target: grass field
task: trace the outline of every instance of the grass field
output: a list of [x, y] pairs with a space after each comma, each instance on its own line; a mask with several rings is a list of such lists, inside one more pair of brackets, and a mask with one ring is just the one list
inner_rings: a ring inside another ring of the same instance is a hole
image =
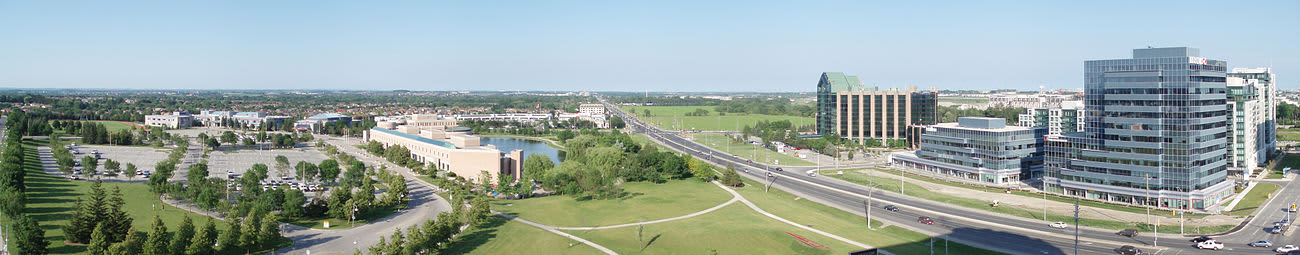
[[[800, 224], [804, 224], [823, 231], [886, 250], [895, 254], [925, 254], [929, 252], [929, 236], [895, 226], [880, 228], [881, 222], [873, 220], [871, 225], [878, 230], [868, 230], [866, 220], [860, 216], [805, 199], [799, 198], [789, 193], [776, 189], [764, 193], [761, 185], [746, 179], [747, 186], [736, 190], [760, 208], [786, 219]], [[945, 250], [950, 254], [996, 254], [996, 252], [981, 249], [954, 242], [948, 243], [948, 247], [943, 247], [945, 243], [940, 239], [936, 239], [936, 254], [941, 254]], [[883, 210], [877, 210], [872, 213], [888, 213]]]
[[1245, 216], [1251, 214], [1269, 198], [1271, 194], [1281, 188], [1279, 185], [1271, 183], [1260, 182], [1248, 193], [1238, 203], [1234, 210], [1227, 213], [1227, 214], [1239, 216]]
[[[1018, 208], [1010, 206], [1000, 206], [995, 208], [990, 206], [990, 201], [957, 197], [934, 192], [916, 185], [909, 185], [905, 190], [907, 195], [936, 202], [954, 205], [1002, 214], [1033, 219], [1043, 219], [1041, 208], [1036, 209], [1028, 208]], [[844, 175], [831, 175], [836, 178], [860, 184], [868, 185], [872, 183], [878, 185], [880, 189], [899, 194], [899, 181], [896, 176], [882, 177], [887, 175], [880, 175], [872, 176], [854, 171], [846, 171]], [[1146, 232], [1152, 230], [1152, 225], [1136, 222], [1124, 222], [1084, 218], [1080, 218], [1080, 225], [1117, 230], [1131, 228]], [[1204, 234], [1219, 233], [1231, 229], [1232, 225], [1199, 227], [1187, 232], [1194, 234]], [[1073, 221], [1072, 215], [1053, 214], [1049, 213], [1046, 221]]]
[[1273, 169], [1271, 169], [1266, 178], [1271, 179], [1280, 179], [1284, 177], [1283, 169], [1289, 167], [1293, 169], [1300, 169], [1300, 155], [1296, 155], [1286, 154], [1282, 159]]
[[[599, 244], [622, 254], [709, 254], [711, 250], [721, 254], [845, 254], [851, 251], [861, 249], [839, 241], [791, 226], [761, 215], [742, 204], [732, 204], [717, 211], [691, 218], [656, 224], [645, 225], [639, 241], [636, 227], [630, 227], [590, 231], [565, 231], [572, 234]], [[807, 246], [786, 232], [796, 234], [830, 249], [824, 250]]]
[[722, 134], [712, 133], [699, 133], [695, 134], [691, 134], [692, 140], [713, 148], [748, 159], [771, 164], [773, 159], [779, 160], [779, 165], [792, 166], [813, 166], [817, 164], [789, 155], [783, 154], [747, 143], [734, 143]]
[[[664, 129], [673, 130], [691, 130], [714, 131], [720, 130], [733, 131], [738, 131], [746, 125], [752, 125], [762, 120], [771, 121], [789, 120], [796, 126], [807, 126], [812, 125], [814, 118], [778, 115], [744, 114], [735, 114], [729, 113], [724, 116], [720, 116], [713, 110], [714, 106], [619, 106], [625, 111], [632, 114], [643, 121]], [[710, 112], [708, 116], [685, 116], [686, 113], [695, 111], [697, 109], [703, 109]], [[650, 116], [644, 116], [644, 110], [650, 110]]]
[[625, 196], [617, 199], [578, 201], [569, 196], [552, 196], [515, 200], [504, 200], [494, 201], [492, 208], [501, 212], [514, 215], [541, 224], [568, 227], [591, 226], [602, 226], [668, 218], [684, 215], [710, 208], [727, 201], [731, 196], [713, 185], [696, 180], [675, 180], [660, 184], [641, 182], [631, 182], [623, 184]]
[[1300, 132], [1291, 132], [1278, 130], [1280, 131], [1277, 133], [1277, 137], [1278, 141], [1300, 141]]
[[977, 103], [981, 104], [990, 102], [988, 98], [978, 97], [941, 97], [937, 100], [940, 102], [946, 102], [968, 104]]
[[123, 130], [130, 130], [136, 128], [134, 123], [130, 123], [115, 121], [82, 121], [85, 122], [93, 122], [99, 124], [104, 125], [107, 131], [111, 133]]
[[598, 250], [576, 241], [518, 222], [508, 220], [502, 217], [493, 216], [482, 226], [471, 229], [463, 233], [445, 249], [438, 253], [442, 254], [602, 254]]
[[[85, 246], [66, 244], [64, 235], [61, 228], [69, 222], [77, 198], [85, 198], [92, 183], [87, 181], [73, 181], [46, 174], [41, 170], [35, 145], [44, 145], [44, 141], [26, 140], [25, 144], [26, 154], [24, 161], [27, 172], [25, 179], [27, 187], [27, 203], [25, 212], [36, 219], [45, 231], [51, 254], [76, 254], [85, 253]], [[124, 208], [133, 218], [133, 228], [138, 231], [146, 232], [150, 230], [153, 215], [159, 215], [171, 231], [175, 230], [185, 216], [189, 216], [200, 227], [209, 217], [166, 206], [159, 200], [157, 195], [150, 192], [147, 185], [136, 183], [104, 183], [103, 187], [110, 192], [116, 187], [121, 189], [126, 203]], [[227, 228], [224, 221], [217, 221], [218, 230], [223, 230]]]

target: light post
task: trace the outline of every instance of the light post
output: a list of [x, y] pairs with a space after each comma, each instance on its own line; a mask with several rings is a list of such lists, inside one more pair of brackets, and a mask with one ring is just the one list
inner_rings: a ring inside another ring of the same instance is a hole
[[[355, 227], [355, 222], [354, 224], [355, 219], [355, 215], [358, 210], [358, 209], [355, 204], [354, 207], [350, 217], [350, 223], [351, 227]], [[355, 244], [355, 241], [354, 242]]]

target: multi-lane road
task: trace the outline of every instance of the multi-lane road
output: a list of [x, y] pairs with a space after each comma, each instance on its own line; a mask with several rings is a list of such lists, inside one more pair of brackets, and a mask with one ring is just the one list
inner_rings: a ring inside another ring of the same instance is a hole
[[[1161, 234], [1158, 241], [1149, 233], [1141, 233], [1136, 239], [1117, 235], [1114, 230], [1087, 227], [1059, 229], [1051, 228], [1044, 221], [1004, 215], [944, 204], [888, 192], [875, 191], [869, 206], [874, 207], [872, 214], [873, 219], [977, 247], [1013, 254], [1075, 254], [1077, 229], [1079, 254], [1115, 254], [1115, 249], [1123, 245], [1133, 245], [1141, 248], [1147, 253], [1167, 254], [1198, 253], [1189, 236]], [[784, 171], [768, 171], [776, 167], [754, 162], [712, 149], [679, 136], [673, 131], [665, 131], [642, 122], [612, 105], [605, 103], [610, 112], [623, 118], [631, 129], [674, 150], [691, 154], [696, 157], [718, 165], [735, 164], [743, 176], [766, 182], [773, 180], [774, 187], [791, 192], [821, 203], [860, 215], [865, 215], [868, 187], [823, 177], [808, 176], [805, 172], [815, 167], [783, 167]], [[1257, 240], [1266, 239], [1280, 245], [1297, 243], [1295, 235], [1280, 235], [1263, 233], [1262, 228], [1281, 218], [1294, 196], [1279, 196], [1262, 207], [1258, 216], [1244, 228], [1227, 235], [1215, 237], [1227, 243], [1227, 248], [1212, 253], [1237, 254], [1269, 254], [1273, 249], [1248, 247], [1246, 243]], [[1277, 194], [1296, 194], [1299, 185], [1283, 184], [1285, 188]], [[922, 216], [932, 217], [935, 221], [933, 225], [917, 223], [917, 218]], [[890, 212], [879, 209], [885, 205], [896, 205], [902, 209], [898, 212]], [[766, 177], [769, 172], [775, 177]]]

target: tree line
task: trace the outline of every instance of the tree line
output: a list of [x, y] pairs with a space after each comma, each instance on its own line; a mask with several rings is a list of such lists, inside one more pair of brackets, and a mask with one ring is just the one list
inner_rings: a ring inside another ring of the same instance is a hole
[[22, 141], [23, 136], [28, 134], [37, 135], [43, 131], [39, 127], [48, 127], [41, 118], [28, 118], [27, 114], [21, 111], [12, 111], [7, 116], [4, 145], [3, 149], [0, 153], [0, 205], [0, 211], [5, 219], [6, 227], [11, 235], [9, 248], [16, 254], [47, 254], [49, 242], [45, 240], [45, 232], [37, 220], [25, 214], [26, 210], [26, 185], [25, 181], [26, 171], [24, 167], [26, 148]]

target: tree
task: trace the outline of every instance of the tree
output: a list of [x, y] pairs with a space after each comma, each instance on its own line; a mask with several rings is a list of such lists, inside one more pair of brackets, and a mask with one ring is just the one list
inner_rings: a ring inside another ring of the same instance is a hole
[[183, 218], [181, 225], [180, 225], [172, 238], [169, 250], [173, 253], [177, 254], [184, 253], [187, 249], [195, 234], [195, 228], [191, 219], [188, 215]]
[[724, 175], [721, 180], [722, 184], [733, 187], [740, 187], [744, 185], [740, 175], [736, 172], [734, 164], [729, 163], [727, 169], [724, 173]]
[[132, 163], [127, 163], [126, 166], [126, 174], [128, 174], [130, 176], [134, 176], [136, 171], [137, 171], [137, 166]]
[[214, 254], [214, 244], [216, 243], [218, 234], [214, 223], [210, 218], [197, 232], [195, 236], [191, 240], [185, 250], [187, 254], [193, 255]]
[[123, 195], [118, 187], [114, 187], [105, 221], [109, 223], [107, 227], [107, 232], [110, 242], [122, 242], [128, 236], [130, 232], [135, 232], [132, 230], [133, 218], [124, 210], [125, 202]]
[[626, 125], [622, 118], [616, 115], [615, 115], [611, 117], [610, 116], [609, 121], [610, 127], [616, 129], [623, 129]]
[[326, 159], [321, 162], [319, 166], [320, 170], [321, 181], [328, 182], [332, 182], [336, 181], [339, 174], [341, 172], [340, 167], [337, 161], [333, 159]]
[[270, 245], [273, 245], [279, 241], [282, 237], [279, 228], [279, 224], [278, 220], [274, 214], [268, 211], [261, 220], [261, 225], [259, 231], [259, 239], [258, 243], [260, 248], [265, 248]]
[[206, 162], [201, 162], [189, 166], [189, 171], [187, 174], [187, 179], [191, 185], [197, 185], [203, 182], [209, 175], [209, 168]]
[[236, 134], [232, 131], [224, 131], [221, 135], [220, 140], [222, 143], [229, 144], [235, 144], [237, 141], [238, 143]]
[[361, 185], [362, 179], [366, 178], [365, 173], [366, 168], [364, 164], [359, 161], [355, 160], [350, 162], [348, 167], [346, 171], [343, 176], [343, 182], [347, 183], [354, 186]]
[[25, 215], [18, 215], [12, 231], [12, 239], [14, 243], [14, 254], [48, 254], [47, 246], [50, 244], [45, 238], [45, 232], [41, 227], [37, 221]]
[[217, 247], [221, 252], [229, 254], [239, 250], [239, 240], [242, 239], [241, 220], [237, 217], [232, 216], [228, 223], [229, 229], [221, 233], [218, 238]]
[[81, 159], [81, 163], [85, 170], [83, 173], [88, 176], [93, 176], [93, 175], [97, 169], [98, 165], [98, 159], [94, 157], [90, 156], [86, 156]]
[[239, 239], [239, 246], [243, 248], [247, 252], [252, 248], [259, 246], [262, 235], [260, 230], [261, 224], [261, 213], [255, 210], [249, 212], [245, 218], [241, 229], [247, 231], [241, 235]]
[[171, 236], [167, 231], [167, 228], [159, 217], [155, 214], [153, 222], [154, 226], [147, 239], [144, 245], [142, 254], [149, 255], [171, 255], [169, 248]]
[[544, 174], [555, 166], [554, 162], [547, 156], [542, 154], [532, 154], [527, 157], [524, 162], [523, 167], [524, 168], [523, 175], [526, 179], [537, 180], [541, 180], [541, 177], [546, 175]]
[[208, 138], [204, 144], [212, 149], [217, 149], [221, 144], [221, 142], [216, 139], [210, 138]]
[[345, 185], [330, 191], [330, 198], [327, 202], [329, 210], [329, 216], [340, 219], [348, 219], [352, 212], [353, 207], [349, 206], [348, 201], [351, 199], [350, 186]]
[[92, 233], [92, 236], [89, 243], [87, 247], [87, 252], [90, 254], [106, 254], [110, 244], [108, 239], [106, 227], [104, 221], [97, 224]]
[[146, 238], [148, 238], [141, 233], [136, 231], [131, 231], [124, 237], [124, 241], [110, 245], [109, 254], [116, 255], [140, 255], [143, 251], [143, 244]]
[[283, 155], [278, 155], [275, 157], [276, 163], [275, 167], [278, 172], [280, 176], [287, 176], [290, 165], [289, 159]]
[[290, 217], [299, 217], [304, 215], [303, 207], [306, 203], [306, 198], [302, 191], [298, 190], [289, 190], [285, 192], [284, 204], [281, 207], [283, 216]]
[[570, 139], [575, 137], [575, 133], [570, 130], [566, 129], [562, 130], [556, 134], [557, 138], [558, 141], [559, 139], [559, 142], [563, 143]]
[[106, 159], [104, 165], [106, 170], [113, 170], [115, 171], [120, 170], [120, 162], [109, 159]]

